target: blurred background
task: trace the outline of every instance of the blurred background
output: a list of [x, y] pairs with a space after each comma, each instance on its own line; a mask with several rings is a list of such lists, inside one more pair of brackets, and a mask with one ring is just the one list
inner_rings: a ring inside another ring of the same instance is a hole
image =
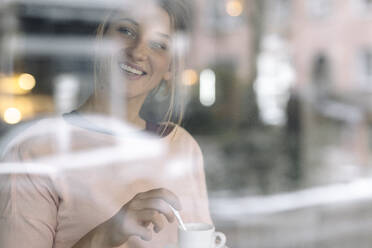
[[[204, 155], [211, 210], [217, 229], [227, 233], [229, 247], [238, 248], [256, 247], [370, 247], [372, 242], [372, 180], [371, 176], [372, 104], [372, 0], [193, 0], [193, 26], [189, 58], [182, 79], [187, 97], [187, 105], [183, 125], [199, 142]], [[4, 135], [22, 122], [50, 114], [69, 112], [84, 101], [92, 92], [95, 34], [97, 26], [117, 1], [81, 0], [0, 0], [0, 135]], [[143, 115], [152, 118], [154, 111], [144, 108]], [[154, 99], [161, 103], [165, 99]]]

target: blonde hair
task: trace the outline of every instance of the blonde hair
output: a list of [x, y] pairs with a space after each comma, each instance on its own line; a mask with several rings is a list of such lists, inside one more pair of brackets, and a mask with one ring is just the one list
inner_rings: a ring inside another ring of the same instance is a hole
[[[181, 75], [184, 68], [184, 48], [180, 49], [177, 49], [177, 44], [175, 44], [176, 49], [173, 49], [171, 65], [171, 71], [172, 75], [167, 92], [170, 93], [169, 106], [163, 118], [163, 122], [165, 122], [160, 131], [158, 129], [159, 134], [163, 135], [172, 123], [176, 107], [176, 99], [175, 99], [177, 87], [182, 87], [181, 80]], [[191, 28], [190, 6], [188, 6], [184, 0], [152, 0], [168, 13], [171, 23], [172, 28], [176, 36], [180, 36], [187, 35]], [[104, 79], [107, 75], [105, 69], [108, 68], [108, 62], [96, 58], [94, 65], [94, 76], [95, 80], [94, 87], [94, 95], [97, 95], [97, 85], [104, 83]], [[110, 20], [118, 11], [112, 11], [100, 25], [97, 30], [97, 40], [100, 45], [110, 25]], [[181, 100], [178, 105], [178, 119], [176, 124], [180, 125], [182, 121], [183, 117], [185, 103]], [[179, 39], [174, 39], [176, 43]]]

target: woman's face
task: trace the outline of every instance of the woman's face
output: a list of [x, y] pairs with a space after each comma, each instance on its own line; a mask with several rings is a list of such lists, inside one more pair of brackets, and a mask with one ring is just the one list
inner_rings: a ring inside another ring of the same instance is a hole
[[161, 81], [170, 79], [171, 47], [170, 49], [172, 32], [170, 19], [167, 12], [149, 1], [137, 0], [139, 4], [134, 8], [114, 18], [114, 19], [108, 30], [108, 34], [118, 42], [119, 46], [119, 51], [114, 56], [114, 61], [113, 66], [117, 66], [120, 75], [124, 82], [126, 95], [129, 98], [147, 95], [150, 91], [158, 86]]

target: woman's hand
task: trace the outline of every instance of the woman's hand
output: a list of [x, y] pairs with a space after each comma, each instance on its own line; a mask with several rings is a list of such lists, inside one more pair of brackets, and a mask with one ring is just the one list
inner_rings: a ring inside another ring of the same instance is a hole
[[152, 223], [154, 227], [154, 231], [157, 233], [161, 231], [164, 225], [161, 215], [165, 216], [168, 222], [174, 222], [174, 216], [169, 206], [170, 205], [179, 210], [182, 209], [178, 198], [175, 194], [168, 190], [162, 188], [152, 190], [138, 194], [122, 207], [119, 212], [107, 221], [108, 229], [108, 233], [111, 237], [109, 240], [111, 246], [117, 246], [123, 244], [132, 236], [138, 236], [143, 240], [149, 241], [152, 237], [152, 232], [148, 228], [149, 224]]
[[[161, 231], [164, 226], [162, 215], [170, 222], [174, 222], [174, 216], [169, 206], [170, 205], [179, 211], [181, 208], [180, 201], [176, 195], [167, 189], [161, 188], [141, 193], [138, 194], [127, 203], [111, 218], [97, 227], [95, 232], [100, 238], [98, 240], [103, 241], [105, 247], [115, 247], [124, 243], [132, 236], [137, 236], [144, 240], [149, 241], [152, 237], [152, 232], [148, 227], [152, 222], [154, 231], [157, 233]], [[93, 239], [97, 241], [97, 237], [91, 239], [90, 244]], [[77, 245], [84, 240], [84, 238], [77, 243]], [[84, 246], [73, 246], [76, 247], [86, 247]]]

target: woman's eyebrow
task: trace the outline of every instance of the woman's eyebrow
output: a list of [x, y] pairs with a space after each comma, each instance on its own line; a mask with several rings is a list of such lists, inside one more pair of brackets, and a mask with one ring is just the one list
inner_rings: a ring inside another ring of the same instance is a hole
[[129, 22], [134, 25], [137, 26], [139, 26], [138, 22], [137, 22], [130, 18], [121, 18], [117, 20], [120, 21], [125, 21]]
[[[134, 20], [130, 18], [121, 18], [116, 21], [118, 21], [123, 22], [121, 21], [126, 21], [131, 23], [132, 24], [136, 26], [139, 26], [139, 23]], [[156, 34], [162, 37], [168, 39], [166, 40], [170, 40], [171, 39], [170, 35], [165, 33], [159, 32], [156, 33]]]
[[171, 39], [170, 36], [170, 35], [164, 33], [158, 32], [156, 34], [169, 40]]

